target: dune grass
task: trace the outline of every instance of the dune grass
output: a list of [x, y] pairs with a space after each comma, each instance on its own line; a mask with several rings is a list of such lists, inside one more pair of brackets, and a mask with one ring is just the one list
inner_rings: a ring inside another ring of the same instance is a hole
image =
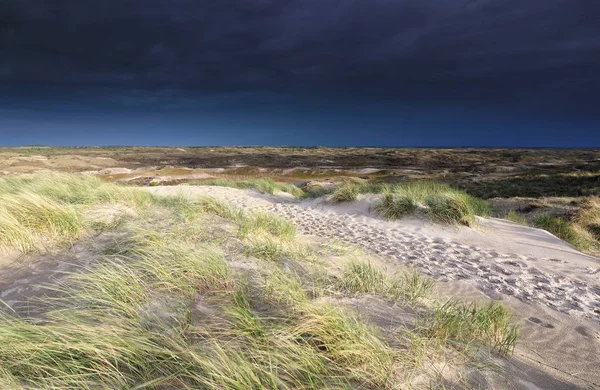
[[217, 179], [195, 182], [196, 185], [219, 186], [236, 188], [247, 189], [256, 189], [262, 193], [274, 194], [277, 192], [283, 192], [288, 193], [296, 197], [300, 197], [303, 195], [303, 191], [299, 188], [292, 184], [277, 182], [269, 178], [259, 178], [250, 180], [238, 181], [230, 179]]
[[319, 350], [323, 350], [327, 359], [333, 366], [333, 370], [343, 374], [350, 379], [365, 385], [381, 388], [386, 386], [389, 382], [394, 370], [394, 358], [392, 349], [378, 336], [378, 332], [372, 327], [367, 325], [357, 316], [337, 307], [321, 303], [313, 303], [303, 308], [303, 312], [292, 332], [297, 338]]
[[391, 220], [399, 219], [416, 211], [417, 207], [413, 200], [407, 196], [395, 195], [390, 192], [386, 192], [381, 202], [376, 205], [375, 209], [379, 215], [386, 219]]
[[562, 217], [555, 216], [545, 213], [538, 216], [534, 219], [534, 226], [546, 230], [561, 239], [569, 243], [578, 249], [584, 251], [588, 251], [598, 247], [598, 236], [594, 237], [594, 234], [581, 225], [568, 220]]
[[335, 190], [332, 194], [330, 198], [333, 202], [349, 202], [356, 201], [360, 192], [360, 186], [354, 183], [346, 183], [340, 187]]
[[484, 201], [447, 185], [433, 182], [417, 181], [408, 183], [395, 184], [361, 183], [346, 183], [332, 194], [331, 199], [336, 202], [355, 201], [359, 194], [375, 193], [373, 194], [384, 193], [383, 198], [375, 207], [376, 211], [384, 218], [391, 220], [399, 219], [420, 209], [429, 215], [432, 220], [443, 223], [471, 225], [475, 224], [475, 216], [485, 216], [489, 214], [489, 205]]
[[503, 354], [510, 353], [515, 347], [518, 337], [518, 330], [510, 323], [511, 315], [507, 309], [497, 301], [484, 305], [479, 305], [472, 303], [464, 303], [456, 301], [448, 301], [437, 306], [433, 313], [431, 323], [425, 326], [425, 333], [430, 337], [460, 349], [481, 345], [487, 345]]
[[514, 210], [512, 210], [503, 216], [503, 220], [504, 219], [526, 226], [530, 225], [525, 217]]
[[16, 177], [8, 177], [0, 179], [0, 248], [11, 248], [26, 252], [38, 249], [49, 249], [57, 245], [72, 243], [79, 238], [83, 231], [95, 226], [85, 218], [84, 212], [90, 209], [108, 205], [120, 204], [140, 212], [154, 203], [154, 196], [142, 190], [128, 189], [105, 183], [98, 179], [87, 175], [72, 175], [56, 173], [40, 173]]
[[334, 281], [334, 288], [347, 294], [373, 293], [396, 300], [401, 298], [406, 304], [410, 304], [421, 298], [427, 298], [430, 294], [434, 286], [434, 282], [430, 279], [423, 278], [416, 270], [407, 271], [389, 277], [384, 271], [370, 262], [362, 262], [357, 260], [353, 260], [346, 265], [340, 278]]
[[579, 209], [577, 213], [572, 219], [574, 233], [579, 236], [575, 246], [584, 251], [596, 252], [600, 251], [600, 197], [596, 196], [590, 196], [582, 200], [579, 205]]
[[[0, 312], [0, 387], [14, 389], [95, 388], [215, 389], [328, 389], [397, 388], [410, 387], [405, 377], [423, 375], [436, 387], [436, 374], [417, 364], [417, 349], [391, 345], [376, 326], [349, 308], [336, 304], [339, 295], [375, 294], [405, 304], [430, 295], [433, 284], [415, 271], [389, 276], [371, 262], [350, 261], [338, 278], [326, 268], [314, 268], [312, 247], [297, 240], [293, 224], [269, 214], [245, 212], [213, 199], [155, 198], [137, 194], [137, 190], [86, 182], [90, 196], [65, 197], [44, 195], [54, 203], [40, 203], [20, 212], [34, 221], [57, 204], [82, 219], [81, 207], [106, 202], [106, 196], [95, 197], [94, 193], [116, 191], [109, 198], [145, 211], [130, 215], [112, 231], [113, 237], [93, 258], [89, 265], [42, 289], [50, 294], [30, 303], [41, 307], [34, 316], [12, 312], [7, 305]], [[506, 309], [454, 309], [423, 306], [423, 328], [430, 332], [402, 330], [406, 338], [470, 342], [469, 339], [507, 352], [506, 325]], [[444, 353], [431, 349], [421, 354], [444, 364]], [[15, 189], [7, 199], [19, 199], [21, 192]], [[44, 218], [44, 229], [52, 225]], [[322, 283], [330, 285], [316, 292]], [[67, 181], [83, 179], [66, 177]]]
[[293, 185], [285, 183], [279, 183], [267, 178], [251, 180], [239, 181], [228, 179], [210, 180], [199, 182], [200, 185], [209, 185], [224, 186], [236, 188], [254, 188], [264, 193], [272, 194], [278, 191], [288, 192], [298, 198], [314, 198], [328, 195], [329, 200], [336, 203], [351, 202], [356, 201], [361, 194], [384, 194], [383, 198], [375, 207], [376, 211], [384, 218], [390, 220], [398, 219], [422, 209], [436, 222], [453, 224], [474, 225], [476, 216], [488, 216], [490, 210], [487, 202], [472, 196], [462, 191], [441, 183], [422, 181], [395, 184], [347, 181], [338, 186], [325, 188], [319, 186], [311, 187], [304, 191]]
[[267, 233], [285, 239], [290, 240], [294, 238], [296, 233], [296, 228], [294, 224], [284, 219], [268, 213], [260, 212], [251, 213], [247, 218], [240, 219], [240, 235], [246, 237], [251, 233], [255, 234], [260, 233]]
[[579, 199], [577, 204], [578, 208], [576, 212], [565, 215], [554, 215], [548, 212], [536, 215], [531, 222], [523, 215], [514, 210], [507, 213], [503, 218], [526, 226], [532, 226], [546, 230], [572, 245], [583, 252], [596, 253], [600, 251], [600, 198], [596, 196], [592, 196]]

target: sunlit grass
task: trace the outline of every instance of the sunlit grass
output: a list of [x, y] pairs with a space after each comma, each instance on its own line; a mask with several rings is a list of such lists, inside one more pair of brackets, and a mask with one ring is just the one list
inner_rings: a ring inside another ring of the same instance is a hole
[[[51, 239], [76, 240], [80, 232], [71, 233], [72, 226], [86, 230], [84, 211], [90, 204], [101, 205], [106, 200], [138, 210], [113, 228], [104, 247], [90, 252], [90, 262], [43, 289], [50, 294], [30, 303], [41, 308], [34, 317], [21, 317], [7, 306], [0, 312], [0, 387], [10, 389], [102, 388], [255, 389], [269, 388], [288, 389], [410, 388], [407, 377], [432, 374], [420, 363], [425, 357], [447, 365], [442, 349], [472, 342], [507, 353], [515, 344], [516, 332], [509, 322], [510, 317], [502, 306], [430, 305], [433, 282], [413, 270], [389, 274], [374, 262], [349, 259], [339, 274], [330, 273], [332, 265], [318, 258], [317, 251], [296, 237], [294, 224], [266, 213], [247, 212], [211, 198], [149, 197], [126, 194], [127, 189], [102, 184], [102, 191], [114, 190], [112, 197], [51, 195], [39, 195], [43, 200], [28, 203], [29, 193], [17, 191], [14, 183], [1, 195], [15, 202], [12, 227], [35, 228], [35, 233]], [[401, 348], [385, 339], [377, 325], [336, 301], [365, 294], [380, 295], [391, 305], [404, 305], [412, 311], [418, 301], [422, 316], [419, 330], [399, 329], [399, 338], [410, 340]], [[328, 251], [342, 257], [355, 252], [336, 243]]]
[[82, 232], [88, 228], [99, 228], [107, 226], [99, 221], [86, 218], [86, 211], [105, 205], [119, 204], [140, 211], [152, 205], [156, 199], [151, 195], [139, 189], [125, 188], [105, 183], [96, 178], [85, 175], [71, 175], [55, 173], [46, 173], [14, 177], [0, 178], [0, 248], [13, 248], [25, 252], [45, 248], [51, 248], [60, 244], [70, 244], [79, 238]]
[[538, 216], [534, 219], [534, 225], [539, 228], [544, 229], [581, 250], [588, 250], [595, 245], [595, 241], [593, 235], [580, 226], [576, 225], [562, 217], [553, 216], [547, 213], [545, 213]]
[[386, 219], [391, 220], [399, 219], [414, 212], [418, 208], [411, 198], [400, 195], [396, 195], [391, 192], [387, 192], [380, 203], [375, 208], [379, 215]]
[[344, 267], [342, 274], [334, 283], [335, 289], [348, 294], [372, 293], [397, 300], [402, 299], [405, 303], [410, 304], [421, 298], [427, 298], [430, 294], [434, 286], [433, 280], [425, 278], [414, 270], [407, 271], [389, 276], [381, 269], [370, 262], [364, 262], [353, 260]]
[[269, 178], [260, 178], [258, 179], [239, 181], [228, 179], [217, 179], [201, 181], [195, 183], [196, 185], [219, 186], [246, 189], [256, 189], [262, 193], [274, 194], [278, 192], [283, 192], [288, 193], [296, 197], [300, 197], [304, 194], [302, 190], [292, 184], [276, 182]]
[[327, 304], [315, 303], [303, 308], [303, 314], [293, 331], [297, 338], [318, 349], [323, 351], [328, 361], [340, 372], [364, 385], [381, 388], [387, 385], [394, 371], [394, 354], [391, 348], [378, 336], [378, 332], [374, 328], [363, 323], [359, 317], [344, 310]]
[[512, 317], [510, 313], [502, 304], [495, 302], [484, 305], [479, 305], [472, 303], [464, 303], [456, 301], [448, 301], [435, 308], [431, 321], [425, 328], [425, 333], [429, 336], [446, 344], [450, 344], [457, 348], [465, 348], [479, 344], [488, 346], [504, 354], [511, 352], [515, 347], [518, 336], [517, 329], [510, 322]]
[[439, 183], [422, 181], [416, 181], [407, 183], [394, 184], [380, 183], [359, 183], [349, 182], [336, 189], [331, 196], [331, 200], [337, 202], [344, 202], [355, 201], [360, 194], [383, 194], [382, 200], [376, 205], [375, 209], [383, 218], [391, 220], [398, 219], [415, 212], [420, 208], [429, 215], [431, 219], [441, 223], [474, 225], [476, 215], [485, 216], [489, 214], [489, 205], [484, 201], [447, 185]]

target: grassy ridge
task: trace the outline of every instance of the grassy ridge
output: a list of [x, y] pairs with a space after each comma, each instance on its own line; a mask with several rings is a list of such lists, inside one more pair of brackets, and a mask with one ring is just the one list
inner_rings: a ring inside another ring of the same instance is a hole
[[489, 214], [489, 207], [487, 203], [468, 194], [444, 184], [429, 182], [412, 182], [400, 184], [348, 183], [343, 185], [332, 194], [331, 199], [336, 202], [355, 201], [359, 194], [376, 193], [384, 193], [383, 198], [376, 207], [377, 212], [384, 218], [392, 220], [397, 219], [421, 209], [429, 215], [432, 220], [444, 223], [457, 223], [471, 226], [475, 221], [475, 215], [485, 216]]
[[299, 188], [292, 184], [276, 182], [269, 178], [260, 178], [251, 180], [239, 181], [228, 179], [221, 179], [207, 180], [193, 183], [199, 185], [218, 186], [247, 189], [256, 189], [263, 193], [273, 194], [277, 192], [286, 192], [296, 197], [300, 197], [303, 195], [303, 191]]
[[329, 195], [329, 199], [334, 202], [355, 202], [360, 194], [384, 194], [383, 198], [376, 207], [376, 211], [383, 217], [390, 220], [399, 219], [420, 209], [424, 211], [435, 221], [445, 223], [471, 225], [475, 222], [475, 215], [485, 216], [489, 214], [489, 206], [487, 202], [444, 184], [432, 182], [420, 181], [398, 184], [376, 183], [365, 182], [361, 183], [353, 182], [347, 182], [339, 186], [327, 188], [317, 186], [311, 187], [304, 191], [293, 185], [285, 183], [278, 183], [270, 179], [258, 179], [246, 181], [237, 181], [226, 179], [202, 181], [198, 184], [224, 186], [238, 188], [254, 188], [264, 193], [272, 194], [277, 191], [287, 192], [298, 198], [313, 198]]
[[[141, 212], [127, 216], [120, 224], [112, 226], [113, 240], [105, 245], [95, 264], [47, 288], [55, 298], [42, 298], [43, 313], [31, 319], [5, 309], [0, 315], [0, 388], [153, 388], [228, 389], [269, 388], [287, 389], [396, 388], [411, 387], [413, 378], [426, 378], [425, 385], [435, 387], [442, 378], [426, 368], [446, 363], [460, 372], [466, 365], [453, 366], [447, 356], [459, 356], [467, 360], [480, 359], [476, 350], [494, 348], [505, 354], [515, 346], [516, 332], [509, 322], [510, 314], [499, 305], [495, 308], [438, 304], [430, 296], [434, 284], [414, 271], [390, 275], [374, 262], [364, 260], [364, 255], [350, 257], [342, 250], [338, 260], [346, 265], [338, 275], [316, 260], [330, 249], [298, 241], [293, 224], [266, 213], [247, 213], [211, 198], [156, 198], [138, 194], [137, 190], [90, 182], [85, 177], [53, 177], [54, 184], [86, 180], [87, 192], [72, 198], [43, 194], [61, 207], [72, 207], [85, 228], [86, 214], [78, 208], [101, 204], [107, 199], [93, 194], [112, 192], [110, 202], [139, 207]], [[418, 307], [419, 325], [416, 329], [398, 328], [394, 342], [383, 336], [380, 329], [363, 316], [339, 303], [344, 296], [360, 297], [365, 294], [377, 295], [390, 304]], [[49, 205], [41, 204], [40, 208], [28, 209], [30, 219]], [[22, 192], [15, 190], [12, 194], [17, 200]]]

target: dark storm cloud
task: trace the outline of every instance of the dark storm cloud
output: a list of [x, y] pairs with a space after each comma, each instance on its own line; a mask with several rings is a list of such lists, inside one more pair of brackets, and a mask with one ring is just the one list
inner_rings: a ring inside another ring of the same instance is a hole
[[208, 1], [186, 0], [130, 0], [108, 1], [70, 0], [1, 0], [0, 5], [0, 82], [7, 86], [29, 88], [59, 86], [85, 90], [92, 88], [115, 92], [126, 104], [143, 104], [146, 99], [171, 99], [175, 105], [186, 105], [191, 93], [215, 92], [221, 94], [286, 94], [294, 91], [310, 95], [333, 92], [393, 99], [487, 99], [492, 101], [549, 99], [583, 106], [592, 105], [600, 87], [600, 24], [596, 21], [600, 11], [599, 0], [230, 0]]

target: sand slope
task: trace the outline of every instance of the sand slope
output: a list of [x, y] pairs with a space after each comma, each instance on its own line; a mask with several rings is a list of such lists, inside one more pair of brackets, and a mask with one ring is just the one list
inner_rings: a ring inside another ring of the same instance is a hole
[[503, 299], [516, 313], [516, 321], [522, 329], [519, 347], [512, 358], [502, 360], [507, 371], [504, 375], [481, 378], [483, 387], [514, 389], [561, 389], [600, 386], [600, 259], [582, 253], [547, 232], [496, 219], [480, 219], [480, 227], [476, 229], [435, 225], [423, 219], [413, 218], [392, 222], [382, 220], [371, 211], [376, 196], [364, 196], [352, 204], [334, 205], [322, 199], [298, 202], [286, 194], [275, 195], [261, 194], [255, 191], [220, 187], [175, 186], [171, 187], [152, 187], [147, 190], [160, 195], [213, 196], [246, 209], [258, 209], [273, 212], [294, 221], [301, 233], [342, 240], [381, 255], [389, 261], [414, 266], [439, 281], [439, 289], [442, 294], [472, 298]]

